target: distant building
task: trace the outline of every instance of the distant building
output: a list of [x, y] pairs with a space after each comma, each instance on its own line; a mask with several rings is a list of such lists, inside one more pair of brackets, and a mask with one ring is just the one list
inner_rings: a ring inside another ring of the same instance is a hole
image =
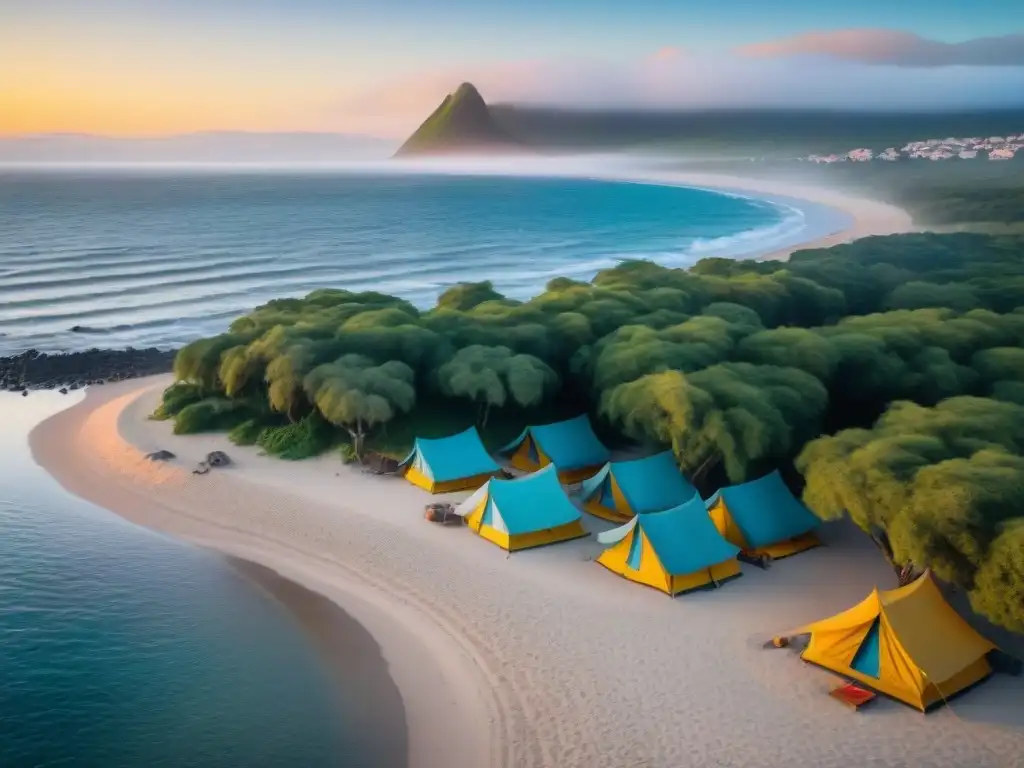
[[1008, 148], [999, 148], [990, 150], [988, 157], [989, 160], [1009, 160], [1014, 158], [1015, 154], [1015, 150]]
[[972, 159], [976, 158], [978, 154], [978, 150], [965, 150], [960, 151], [958, 156], [962, 159]]

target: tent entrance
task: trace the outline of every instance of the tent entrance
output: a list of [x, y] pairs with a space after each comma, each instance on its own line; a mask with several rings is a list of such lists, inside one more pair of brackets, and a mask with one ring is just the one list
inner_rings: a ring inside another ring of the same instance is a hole
[[866, 676], [878, 679], [880, 675], [880, 618], [875, 618], [869, 630], [857, 651], [850, 665], [852, 669]]

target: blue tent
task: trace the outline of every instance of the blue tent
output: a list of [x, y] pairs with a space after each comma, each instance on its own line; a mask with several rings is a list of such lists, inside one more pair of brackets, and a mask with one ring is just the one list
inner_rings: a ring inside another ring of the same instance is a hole
[[696, 494], [696, 490], [681, 474], [672, 453], [668, 451], [640, 459], [607, 463], [597, 475], [584, 481], [580, 494], [586, 509], [597, 516], [616, 522], [623, 522], [633, 515], [665, 510], [683, 504]]
[[750, 555], [769, 555], [775, 558], [785, 557], [821, 544], [814, 533], [822, 522], [793, 496], [776, 470], [759, 479], [721, 489], [706, 501], [706, 505], [712, 519], [724, 537]]
[[587, 535], [581, 524], [582, 515], [565, 494], [553, 465], [514, 480], [492, 479], [456, 508], [456, 513], [464, 517], [469, 527], [483, 537], [510, 551], [553, 543]]
[[626, 578], [655, 587], [673, 595], [695, 589], [715, 586], [742, 573], [735, 558], [740, 550], [722, 537], [708, 516], [703, 502], [695, 492], [689, 501], [667, 510], [635, 515], [626, 525], [598, 535], [598, 541], [610, 547], [597, 559], [599, 563]]
[[527, 427], [516, 439], [501, 449], [501, 453], [510, 454], [511, 466], [526, 471], [534, 471], [553, 463], [564, 480], [574, 481], [590, 475], [595, 469], [608, 461], [610, 454], [594, 433], [588, 417], [584, 414], [572, 419], [545, 425]]
[[479, 487], [490, 478], [501, 471], [499, 466], [487, 452], [474, 426], [460, 433], [439, 439], [417, 438], [412, 451], [402, 462], [406, 479], [418, 486], [435, 493], [440, 493]]

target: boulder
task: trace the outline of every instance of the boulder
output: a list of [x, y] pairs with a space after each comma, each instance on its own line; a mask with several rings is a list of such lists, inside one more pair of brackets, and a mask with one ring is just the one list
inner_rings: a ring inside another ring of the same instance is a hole
[[151, 461], [167, 461], [176, 458], [175, 454], [169, 451], [161, 449], [157, 451], [147, 454], [145, 458]]
[[230, 458], [223, 451], [214, 451], [208, 454], [207, 454], [205, 462], [209, 467], [223, 467], [228, 466], [232, 463]]

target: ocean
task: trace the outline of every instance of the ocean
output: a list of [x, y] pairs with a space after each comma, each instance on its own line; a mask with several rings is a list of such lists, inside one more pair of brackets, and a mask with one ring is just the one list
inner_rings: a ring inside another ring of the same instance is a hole
[[[0, 353], [154, 346], [171, 347], [226, 328], [231, 319], [262, 302], [327, 286], [398, 294], [426, 308], [453, 282], [486, 279], [511, 298], [527, 299], [557, 275], [585, 279], [625, 258], [646, 258], [684, 267], [705, 256], [742, 256], [796, 242], [814, 229], [839, 226], [836, 212], [686, 188], [575, 179], [358, 173], [178, 172], [151, 170], [0, 172]], [[322, 627], [332, 608], [289, 584], [138, 527], [69, 495], [32, 463], [25, 445], [29, 429], [73, 399], [42, 391], [25, 398], [0, 392], [0, 634], [0, 767], [54, 766], [251, 768], [389, 765], [360, 751], [367, 731], [356, 679], [346, 685], [344, 653], [362, 629], [340, 620], [326, 638]], [[403, 749], [404, 722], [394, 722], [386, 740], [395, 755]]]
[[[382, 758], [365, 731], [365, 698], [334, 669], [339, 651], [365, 641], [326, 601], [255, 567], [234, 568], [222, 557], [137, 526], [66, 493], [30, 459], [26, 434], [37, 422], [80, 398], [42, 391], [25, 398], [1, 392], [0, 473], [0, 765], [4, 768], [330, 768], [388, 768], [402, 764], [393, 754], [404, 746], [404, 722], [400, 716], [386, 727], [397, 748]], [[313, 644], [303, 620], [315, 619]], [[326, 625], [340, 618], [337, 638]], [[309, 615], [296, 617], [285, 602]], [[334, 646], [321, 652], [315, 644]]]
[[142, 169], [129, 171], [71, 170], [38, 172], [0, 171], [0, 356], [35, 348], [45, 351], [81, 350], [93, 347], [172, 346], [225, 329], [232, 319], [272, 297], [298, 296], [324, 286], [391, 293], [428, 308], [446, 287], [458, 281], [490, 280], [510, 298], [529, 299], [556, 275], [584, 279], [627, 258], [649, 258], [671, 266], [688, 266], [704, 256], [740, 256], [793, 243], [812, 227], [834, 226], [837, 212], [778, 203], [687, 188], [577, 179], [384, 173], [190, 172]]

